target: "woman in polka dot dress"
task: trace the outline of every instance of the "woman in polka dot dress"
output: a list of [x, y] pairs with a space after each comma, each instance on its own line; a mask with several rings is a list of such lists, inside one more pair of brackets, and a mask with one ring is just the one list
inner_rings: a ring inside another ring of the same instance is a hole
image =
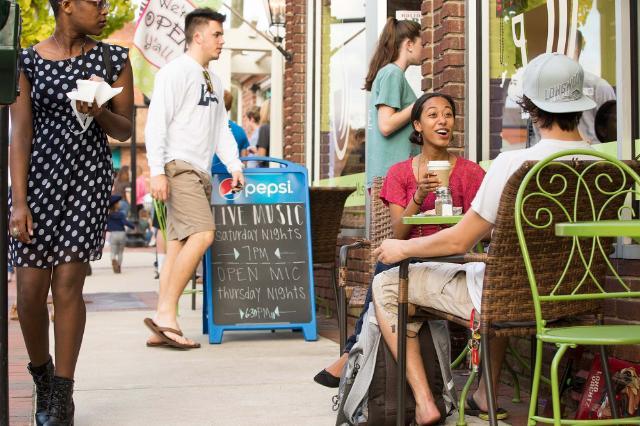
[[[11, 108], [13, 128], [11, 158], [12, 190], [10, 200], [10, 253], [13, 264], [17, 267], [18, 309], [22, 330], [30, 359], [28, 368], [36, 384], [37, 396], [36, 424], [72, 425], [74, 408], [72, 397], [74, 372], [84, 332], [86, 313], [82, 292], [87, 269], [87, 262], [101, 258], [112, 182], [112, 167], [107, 135], [122, 141], [130, 137], [132, 129], [133, 89], [132, 74], [127, 50], [118, 46], [105, 46], [87, 36], [100, 34], [105, 25], [109, 7], [108, 0], [50, 0], [56, 20], [54, 35], [20, 54], [20, 96]], [[112, 99], [109, 107], [99, 107], [94, 103], [76, 102], [77, 111], [92, 116], [93, 122], [84, 132], [75, 117], [71, 103], [65, 94], [76, 87], [78, 79], [107, 79], [110, 74], [112, 87], [123, 87], [123, 91]], [[47, 299], [49, 288], [52, 292], [55, 309], [55, 369], [49, 351]], [[108, 52], [110, 69], [106, 70], [104, 52]]]

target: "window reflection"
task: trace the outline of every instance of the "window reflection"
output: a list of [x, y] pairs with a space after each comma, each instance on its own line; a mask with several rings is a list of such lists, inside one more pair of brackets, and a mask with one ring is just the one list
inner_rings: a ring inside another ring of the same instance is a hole
[[584, 113], [579, 128], [584, 139], [594, 143], [615, 140], [615, 124], [609, 121], [615, 117], [615, 0], [491, 0], [490, 37], [490, 159], [494, 158], [502, 151], [525, 148], [536, 143], [539, 137], [529, 117], [525, 115], [515, 101], [521, 92], [519, 78], [525, 65], [539, 54], [546, 52], [559, 52], [579, 60], [585, 71], [584, 93], [595, 101], [599, 107]]
[[364, 14], [364, 2], [348, 2], [337, 0], [323, 1], [322, 14], [322, 44], [320, 160], [320, 178], [323, 179], [364, 172], [364, 131], [366, 116], [366, 94], [362, 89], [366, 68], [366, 56]]

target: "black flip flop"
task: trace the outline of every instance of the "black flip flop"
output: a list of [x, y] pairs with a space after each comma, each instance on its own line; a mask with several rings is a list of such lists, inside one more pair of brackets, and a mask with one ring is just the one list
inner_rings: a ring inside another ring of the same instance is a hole
[[314, 377], [314, 381], [319, 384], [326, 387], [331, 388], [339, 388], [340, 378], [336, 377], [331, 374], [325, 369], [324, 369]]
[[[489, 413], [485, 411], [481, 410], [475, 401], [472, 395], [468, 395], [466, 402], [467, 407], [469, 407], [464, 409], [465, 415], [469, 414], [468, 415], [480, 418], [481, 420], [488, 421], [489, 419]], [[503, 420], [509, 417], [508, 411], [502, 408], [496, 408], [496, 420]]]

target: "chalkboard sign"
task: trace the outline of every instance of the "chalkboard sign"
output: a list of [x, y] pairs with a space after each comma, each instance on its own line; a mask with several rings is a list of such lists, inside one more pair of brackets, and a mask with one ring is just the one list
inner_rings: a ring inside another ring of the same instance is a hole
[[235, 193], [231, 191], [231, 177], [223, 170], [213, 174], [212, 208], [216, 227], [214, 241], [205, 258], [206, 265], [208, 330], [211, 343], [220, 343], [224, 330], [245, 330], [286, 328], [301, 329], [306, 340], [317, 340], [311, 252], [308, 190], [306, 169], [296, 164], [280, 160], [264, 158], [269, 161], [281, 164], [281, 168], [258, 168], [245, 170], [246, 183], [242, 191]]

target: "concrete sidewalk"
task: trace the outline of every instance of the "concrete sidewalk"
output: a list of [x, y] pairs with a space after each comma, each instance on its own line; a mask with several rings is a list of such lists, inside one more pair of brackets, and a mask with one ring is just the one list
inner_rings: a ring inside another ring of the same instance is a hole
[[126, 250], [122, 275], [112, 274], [108, 253], [101, 261], [93, 263], [93, 275], [87, 278], [85, 289], [86, 299], [93, 302], [87, 305], [87, 327], [76, 374], [76, 425], [242, 425], [246, 424], [275, 425], [330, 425], [335, 423], [335, 415], [331, 408], [331, 397], [338, 392], [314, 384], [311, 377], [338, 353], [338, 344], [322, 337], [316, 342], [305, 342], [301, 334], [289, 331], [225, 333], [223, 344], [211, 346], [201, 330], [200, 299], [196, 311], [191, 311], [191, 298], [185, 295], [180, 302], [180, 324], [185, 334], [202, 343], [202, 349], [181, 351], [164, 348], [147, 348], [144, 344], [149, 332], [142, 322], [144, 317], [152, 315], [158, 281], [153, 279], [152, 263], [155, 257], [151, 252]]
[[[93, 274], [86, 279], [85, 290], [87, 305], [87, 326], [76, 374], [75, 400], [76, 408], [75, 422], [78, 426], [93, 425], [286, 425], [334, 425], [336, 416], [331, 402], [338, 389], [325, 388], [314, 383], [312, 377], [338, 355], [338, 344], [321, 336], [317, 342], [305, 342], [301, 334], [289, 331], [225, 333], [223, 343], [211, 346], [201, 329], [201, 296], [196, 311], [191, 311], [191, 296], [183, 296], [180, 302], [180, 324], [185, 334], [202, 343], [202, 348], [189, 351], [145, 347], [149, 333], [142, 321], [153, 314], [157, 297], [158, 280], [153, 279], [153, 252], [148, 249], [126, 249], [122, 275], [116, 275], [111, 270], [108, 250], [101, 261], [92, 263]], [[12, 390], [11, 411], [11, 425], [29, 425], [32, 385], [25, 368], [27, 359], [16, 322], [11, 323], [13, 332], [10, 379]], [[467, 417], [468, 425], [484, 425], [488, 424], [474, 417]], [[457, 416], [447, 418], [446, 425], [455, 425]], [[506, 404], [504, 396], [499, 403]]]

